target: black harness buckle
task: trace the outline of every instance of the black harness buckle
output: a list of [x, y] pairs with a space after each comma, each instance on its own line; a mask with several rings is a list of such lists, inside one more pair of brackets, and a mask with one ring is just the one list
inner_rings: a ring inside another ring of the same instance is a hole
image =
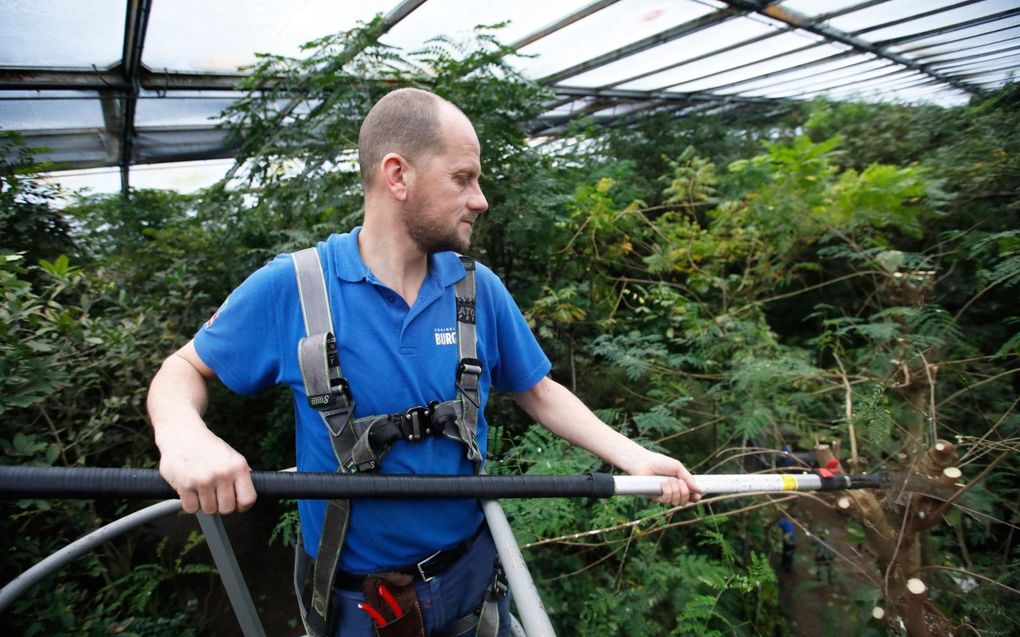
[[433, 412], [427, 407], [419, 406], [408, 409], [403, 416], [402, 431], [406, 440], [410, 442], [417, 442], [422, 440], [426, 436], [432, 434], [432, 418]]

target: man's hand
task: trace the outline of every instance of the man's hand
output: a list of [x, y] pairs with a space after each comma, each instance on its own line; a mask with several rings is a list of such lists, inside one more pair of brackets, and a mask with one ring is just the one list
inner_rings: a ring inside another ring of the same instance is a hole
[[679, 460], [640, 447], [642, 453], [622, 467], [629, 475], [655, 475], [664, 477], [661, 495], [654, 499], [659, 503], [675, 506], [684, 506], [698, 502], [701, 498], [702, 494], [692, 476]]
[[251, 470], [244, 457], [210, 431], [203, 424], [200, 428], [177, 426], [172, 433], [160, 438], [161, 459], [159, 468], [162, 476], [178, 492], [184, 512], [194, 513], [199, 510], [207, 514], [226, 514], [249, 509], [256, 501], [256, 493], [251, 478]]
[[208, 399], [207, 381], [215, 377], [214, 372], [199, 358], [193, 340], [165, 360], [152, 382], [148, 398], [148, 409], [158, 447], [161, 453], [160, 474], [178, 493], [184, 510], [189, 513], [202, 512], [208, 514], [244, 511], [253, 505], [257, 496], [250, 475], [251, 471], [244, 457], [208, 429], [202, 418]]

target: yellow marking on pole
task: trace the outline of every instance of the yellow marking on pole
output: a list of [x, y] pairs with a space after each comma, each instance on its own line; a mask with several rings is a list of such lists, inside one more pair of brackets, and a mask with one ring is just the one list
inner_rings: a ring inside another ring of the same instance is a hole
[[780, 474], [782, 482], [782, 490], [797, 490], [797, 482], [796, 478], [792, 475], [788, 474]]

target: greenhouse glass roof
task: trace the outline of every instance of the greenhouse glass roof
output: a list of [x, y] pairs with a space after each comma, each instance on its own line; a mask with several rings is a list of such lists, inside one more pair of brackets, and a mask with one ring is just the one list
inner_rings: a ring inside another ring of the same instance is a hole
[[497, 3], [472, 0], [389, 0], [280, 2], [269, 0], [174, 0], [0, 0], [0, 128], [20, 131], [39, 159], [52, 161], [66, 169], [115, 166], [126, 189], [132, 165], [231, 158], [234, 152], [220, 123], [220, 112], [243, 94], [237, 88], [259, 51], [297, 57], [303, 42], [351, 28], [382, 13], [385, 44], [412, 50], [435, 35], [468, 38], [476, 25], [508, 22], [499, 37], [527, 56], [513, 59], [517, 68], [551, 88], [556, 97], [530, 128], [536, 136], [557, 135], [581, 115], [606, 123], [625, 124], [640, 113], [663, 109], [680, 117], [762, 103], [781, 103], [818, 97], [953, 105], [1008, 82], [1020, 67], [1020, 4], [1015, 0], [523, 0]]

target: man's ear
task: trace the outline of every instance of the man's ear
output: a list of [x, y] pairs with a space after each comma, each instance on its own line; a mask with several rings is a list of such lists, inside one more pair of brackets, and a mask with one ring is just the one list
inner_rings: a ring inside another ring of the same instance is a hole
[[408, 182], [413, 178], [413, 169], [404, 157], [396, 153], [388, 153], [381, 162], [382, 169], [381, 174], [385, 188], [396, 201], [405, 201], [407, 197]]

